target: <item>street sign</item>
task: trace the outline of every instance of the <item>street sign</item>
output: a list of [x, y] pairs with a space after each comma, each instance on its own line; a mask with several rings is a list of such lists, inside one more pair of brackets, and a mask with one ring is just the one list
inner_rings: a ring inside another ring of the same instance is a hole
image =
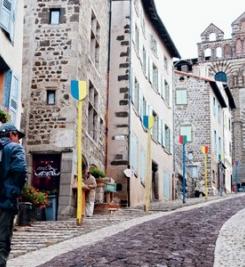
[[207, 145], [203, 145], [202, 147], [201, 145], [201, 150], [203, 154], [208, 154], [208, 146]]
[[143, 120], [143, 124], [146, 129], [152, 129], [152, 128], [154, 124], [154, 116], [150, 115], [151, 116], [144, 115]]
[[86, 81], [75, 80], [71, 80], [71, 95], [77, 100], [83, 100], [87, 95], [87, 90]]
[[180, 135], [179, 138], [179, 144], [186, 144], [187, 142], [187, 136], [185, 135]]

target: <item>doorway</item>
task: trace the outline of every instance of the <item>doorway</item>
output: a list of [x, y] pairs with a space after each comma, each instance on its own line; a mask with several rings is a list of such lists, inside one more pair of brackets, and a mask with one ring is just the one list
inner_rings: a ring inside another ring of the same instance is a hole
[[57, 218], [58, 205], [58, 201], [60, 182], [60, 166], [61, 154], [33, 154], [33, 170], [31, 184], [37, 189], [48, 194], [49, 202], [48, 207], [46, 207], [46, 220], [56, 220]]

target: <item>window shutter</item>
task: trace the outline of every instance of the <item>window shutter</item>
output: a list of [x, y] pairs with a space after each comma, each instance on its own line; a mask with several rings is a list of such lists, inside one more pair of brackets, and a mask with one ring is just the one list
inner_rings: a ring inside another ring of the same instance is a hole
[[0, 0], [0, 25], [3, 29], [9, 33], [9, 24], [11, 13], [11, 1], [7, 0]]
[[157, 120], [158, 118], [158, 141], [161, 145], [162, 135], [162, 121], [158, 116]]
[[166, 137], [165, 128], [165, 124], [163, 120], [162, 122], [162, 144], [165, 148], [166, 146], [166, 139], [165, 141]]
[[174, 131], [170, 130], [170, 152], [172, 155], [173, 151], [173, 132]]
[[3, 103], [4, 107], [9, 108], [10, 93], [11, 89], [12, 72], [13, 71], [9, 70], [5, 73], [4, 78], [4, 96]]
[[16, 116], [18, 109], [19, 90], [19, 83], [17, 78], [13, 75], [12, 78], [11, 86], [10, 97], [9, 109], [11, 114], [11, 119], [13, 123], [16, 123]]
[[143, 96], [141, 88], [139, 91], [139, 114], [143, 121]]
[[134, 103], [135, 101], [135, 79], [134, 75], [132, 75], [131, 90], [131, 102]]
[[15, 25], [16, 9], [16, 0], [11, 0], [11, 10], [9, 22], [9, 31], [10, 39], [13, 43], [14, 39], [14, 33]]

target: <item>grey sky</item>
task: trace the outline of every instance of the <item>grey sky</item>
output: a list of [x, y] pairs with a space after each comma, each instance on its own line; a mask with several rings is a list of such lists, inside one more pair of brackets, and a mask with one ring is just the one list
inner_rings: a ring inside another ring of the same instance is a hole
[[210, 23], [214, 23], [218, 27], [225, 33], [225, 38], [231, 38], [231, 23], [245, 11], [245, 0], [207, 0], [203, 1], [197, 0], [185, 0], [187, 1], [179, 0], [155, 0], [158, 13], [162, 20], [178, 50], [183, 59], [188, 58], [197, 57], [197, 43], [201, 41], [200, 35]]

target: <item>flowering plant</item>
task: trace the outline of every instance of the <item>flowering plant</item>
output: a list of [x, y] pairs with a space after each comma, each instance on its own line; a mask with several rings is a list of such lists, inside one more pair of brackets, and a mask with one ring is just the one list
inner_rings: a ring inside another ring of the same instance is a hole
[[10, 120], [10, 117], [9, 113], [4, 110], [0, 108], [0, 122], [5, 123]]
[[41, 192], [37, 189], [32, 186], [28, 185], [25, 185], [23, 189], [21, 197], [21, 201], [25, 202], [29, 202], [33, 204], [33, 205], [38, 207], [42, 206], [46, 207], [48, 204], [48, 194], [44, 192]]

